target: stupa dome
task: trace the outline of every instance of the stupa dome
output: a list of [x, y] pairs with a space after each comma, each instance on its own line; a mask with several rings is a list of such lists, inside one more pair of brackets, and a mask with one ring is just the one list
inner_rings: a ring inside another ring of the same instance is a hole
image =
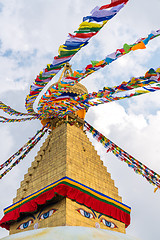
[[94, 228], [82, 227], [65, 226], [61, 227], [56, 227], [46, 228], [28, 231], [23, 232], [11, 235], [0, 240], [50, 240], [69, 240], [73, 239], [74, 240], [107, 240], [139, 240], [136, 238], [131, 237], [124, 234], [112, 231], [99, 229]]
[[[76, 93], [78, 95], [79, 94], [83, 94], [88, 93], [88, 91], [86, 87], [82, 84], [80, 83], [75, 84], [74, 86], [70, 86], [65, 92]], [[52, 84], [49, 88], [49, 90], [53, 88], [52, 87], [58, 83], [57, 81], [56, 83]]]

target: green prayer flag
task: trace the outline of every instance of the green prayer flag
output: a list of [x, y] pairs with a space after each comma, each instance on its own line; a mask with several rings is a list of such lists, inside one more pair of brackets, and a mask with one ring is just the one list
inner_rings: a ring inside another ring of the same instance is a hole
[[98, 63], [100, 62], [98, 61], [91, 61], [93, 67]]

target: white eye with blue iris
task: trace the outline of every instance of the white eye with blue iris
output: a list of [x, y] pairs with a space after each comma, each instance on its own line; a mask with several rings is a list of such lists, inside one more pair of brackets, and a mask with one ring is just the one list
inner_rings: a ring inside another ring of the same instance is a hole
[[56, 210], [54, 209], [52, 209], [40, 215], [39, 219], [46, 219], [52, 215]]
[[78, 209], [77, 211], [83, 216], [90, 219], [94, 218], [93, 214], [82, 209]]
[[113, 229], [113, 228], [117, 228], [117, 226], [112, 222], [108, 221], [104, 219], [102, 219], [101, 222], [106, 226]]
[[28, 220], [28, 221], [21, 224], [17, 229], [21, 229], [22, 230], [28, 228], [33, 222], [33, 220]]

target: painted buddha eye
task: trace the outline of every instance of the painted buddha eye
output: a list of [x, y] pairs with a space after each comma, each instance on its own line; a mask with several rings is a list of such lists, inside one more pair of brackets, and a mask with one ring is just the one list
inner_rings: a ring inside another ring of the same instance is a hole
[[28, 220], [28, 221], [23, 223], [20, 225], [19, 226], [17, 229], [21, 229], [22, 230], [28, 228], [33, 222], [33, 220]]
[[44, 213], [39, 216], [39, 219], [46, 219], [52, 215], [54, 212], [55, 214], [56, 209], [52, 209]]
[[95, 218], [93, 214], [82, 209], [78, 209], [77, 211], [83, 216], [87, 218], [91, 218], [89, 219]]
[[117, 226], [112, 222], [106, 220], [102, 218], [101, 221], [104, 225], [108, 227], [114, 229], [112, 228], [117, 228]]

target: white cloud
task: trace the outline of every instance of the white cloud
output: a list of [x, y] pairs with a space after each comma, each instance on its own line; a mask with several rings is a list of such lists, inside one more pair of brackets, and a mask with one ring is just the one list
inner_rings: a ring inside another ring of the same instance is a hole
[[[0, 92], [1, 100], [18, 110], [25, 111], [24, 104], [25, 95], [29, 92], [29, 85], [37, 75], [47, 64], [52, 62], [54, 56], [57, 55], [59, 45], [63, 44], [69, 32], [73, 33], [76, 29], [81, 21], [82, 17], [86, 15], [97, 5], [103, 5], [110, 1], [99, 0], [59, 0], [58, 2], [50, 0], [10, 0], [2, 0], [0, 6]], [[157, 93], [143, 95], [135, 98], [112, 103], [90, 109], [87, 115], [87, 120], [108, 137], [128, 152], [144, 163], [158, 172], [160, 168], [159, 155], [160, 155], [159, 144], [160, 129], [159, 124], [160, 120], [159, 103], [160, 99], [158, 91]], [[159, 14], [160, 4], [159, 0], [152, 0], [152, 2], [144, 0], [136, 0], [129, 2], [123, 10], [112, 20], [101, 31], [83, 50], [79, 52], [72, 61], [73, 67], [81, 69], [92, 60], [99, 60], [104, 58], [108, 54], [123, 46], [124, 42], [130, 44], [140, 37], [144, 37], [153, 30], [159, 29]], [[108, 168], [122, 197], [124, 202], [132, 207], [132, 223], [126, 232], [144, 240], [159, 239], [159, 216], [160, 212], [159, 203], [159, 191], [155, 195], [153, 192], [154, 187], [140, 176], [136, 174], [123, 163], [110, 154], [106, 154], [104, 149], [93, 140], [95, 146]], [[160, 40], [158, 38], [149, 43], [146, 50], [140, 50], [125, 56], [113, 63], [109, 66], [85, 79], [83, 82], [88, 88], [89, 92], [96, 91], [104, 86], [114, 86], [124, 81], [128, 81], [131, 76], [141, 76], [151, 67], [159, 67]], [[0, 141], [1, 163], [3, 162], [27, 141], [41, 126], [37, 120], [31, 123], [4, 125], [0, 126]], [[1, 209], [12, 203], [12, 200], [21, 181], [37, 151], [41, 144], [41, 142], [27, 158], [0, 182], [0, 190], [3, 194], [0, 200], [0, 205]], [[8, 234], [5, 230], [0, 230], [0, 238]]]
[[8, 157], [7, 154], [7, 153], [11, 148], [13, 145], [13, 141], [14, 141], [12, 136], [11, 136], [8, 128], [6, 127], [2, 127], [1, 125], [0, 130], [0, 134], [1, 138], [0, 139], [0, 145], [2, 150], [3, 148], [3, 152], [1, 152], [1, 159], [4, 159]]

